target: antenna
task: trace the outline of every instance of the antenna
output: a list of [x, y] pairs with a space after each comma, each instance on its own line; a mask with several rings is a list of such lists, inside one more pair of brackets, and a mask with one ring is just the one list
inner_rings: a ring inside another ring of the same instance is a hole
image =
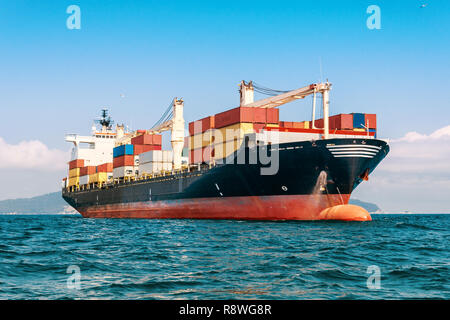
[[103, 108], [101, 111], [101, 118], [95, 119], [94, 121], [95, 123], [99, 123], [102, 127], [102, 130], [111, 130], [112, 126], [114, 122], [109, 114], [109, 110], [107, 108]]

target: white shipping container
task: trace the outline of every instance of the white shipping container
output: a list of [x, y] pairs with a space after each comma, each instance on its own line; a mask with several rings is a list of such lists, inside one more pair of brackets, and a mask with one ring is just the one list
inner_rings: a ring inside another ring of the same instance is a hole
[[83, 175], [85, 176], [80, 176], [79, 184], [81, 185], [85, 185], [89, 184], [89, 175]]
[[163, 157], [162, 161], [168, 163], [172, 163], [173, 159], [173, 152], [170, 150], [166, 150], [164, 151], [163, 152]]
[[151, 162], [162, 162], [163, 158], [163, 152], [160, 150], [153, 150], [140, 154], [139, 157], [139, 163], [140, 165]]
[[163, 163], [162, 164], [162, 169], [165, 171], [172, 171], [172, 163], [170, 162], [165, 162]]
[[113, 169], [113, 177], [116, 178], [127, 177], [136, 175], [135, 174], [135, 170], [134, 166], [125, 166], [121, 167], [118, 167]]
[[140, 175], [147, 174], [155, 173], [161, 171], [163, 168], [163, 163], [161, 162], [146, 162], [148, 163], [140, 164], [139, 167], [139, 173]]

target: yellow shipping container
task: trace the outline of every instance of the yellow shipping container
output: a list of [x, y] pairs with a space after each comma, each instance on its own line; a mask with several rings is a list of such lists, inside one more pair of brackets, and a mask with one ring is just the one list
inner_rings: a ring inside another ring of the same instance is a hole
[[107, 182], [108, 180], [108, 173], [104, 172], [100, 172], [100, 173], [91, 174], [89, 177], [89, 182], [92, 183], [98, 183]]
[[69, 178], [79, 177], [80, 173], [80, 168], [76, 168], [69, 170]]
[[310, 128], [309, 123], [311, 122], [307, 121], [304, 121], [304, 127], [305, 129], [309, 129]]
[[68, 187], [75, 186], [79, 185], [79, 177], [69, 177], [69, 182]]
[[189, 150], [193, 150], [201, 147], [205, 147], [213, 143], [214, 143], [215, 138], [214, 129], [210, 130], [209, 130], [204, 133], [199, 134], [192, 136], [189, 137]]
[[360, 132], [366, 132], [367, 130], [366, 129], [358, 128], [354, 128], [353, 131]]
[[225, 158], [229, 156], [242, 146], [243, 140], [244, 139], [238, 139], [236, 138], [235, 140], [229, 141], [222, 143], [220, 143], [214, 144], [214, 159], [217, 160]]
[[216, 128], [217, 132], [215, 132], [214, 143], [217, 144], [223, 143], [225, 141], [233, 141], [237, 139], [242, 140], [245, 134], [253, 133], [254, 131], [254, 127], [252, 123], [239, 123], [237, 124], [232, 125], [218, 129], [217, 130]]

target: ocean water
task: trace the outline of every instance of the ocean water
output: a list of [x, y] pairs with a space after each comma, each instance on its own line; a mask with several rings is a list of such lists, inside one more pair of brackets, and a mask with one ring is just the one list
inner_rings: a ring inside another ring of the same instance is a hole
[[449, 255], [450, 215], [373, 215], [373, 222], [268, 222], [234, 221], [84, 219], [80, 216], [42, 215], [0, 215], [0, 299], [414, 299], [419, 298], [450, 299], [450, 259]]

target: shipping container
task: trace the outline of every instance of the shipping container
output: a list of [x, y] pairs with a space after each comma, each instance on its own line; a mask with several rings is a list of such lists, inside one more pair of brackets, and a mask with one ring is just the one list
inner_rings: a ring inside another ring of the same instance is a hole
[[266, 108], [266, 123], [271, 124], [278, 124], [279, 122], [279, 109], [275, 108]]
[[124, 156], [117, 157], [113, 159], [113, 168], [116, 168], [126, 166], [134, 166], [135, 164], [135, 156], [133, 155], [122, 155]]
[[96, 166], [88, 166], [80, 168], [80, 174], [78, 175], [83, 176], [88, 175], [96, 173], [97, 169]]
[[331, 129], [344, 130], [349, 130], [353, 129], [353, 115], [351, 114], [339, 114], [331, 117], [330, 118], [330, 127]]
[[73, 160], [69, 162], [69, 170], [75, 169], [76, 168], [80, 168], [84, 166], [84, 160], [82, 159], [75, 159], [77, 160]]
[[231, 155], [242, 146], [243, 142], [243, 139], [234, 139], [236, 140], [229, 141], [222, 143], [218, 143], [214, 145], [214, 159], [218, 160], [221, 159], [226, 158]]
[[211, 116], [192, 122], [189, 123], [189, 132], [190, 136], [191, 136], [203, 133], [208, 130], [210, 129], [214, 129], [215, 127], [215, 116]]
[[153, 150], [155, 151], [150, 151], [140, 154], [139, 159], [140, 165], [151, 162], [162, 162], [163, 158], [162, 151], [160, 150]]
[[142, 134], [131, 139], [131, 143], [134, 145], [161, 145], [161, 141], [163, 141], [160, 139], [161, 135], [143, 134]]
[[238, 107], [215, 115], [215, 128], [221, 128], [239, 123], [253, 123], [263, 121], [262, 123], [266, 123], [266, 109], [264, 108], [242, 107]]
[[360, 128], [364, 128], [365, 124], [365, 114], [361, 113], [352, 113], [353, 117], [353, 128], [360, 129]]
[[102, 183], [107, 182], [112, 178], [113, 174], [108, 172], [101, 172], [90, 175], [89, 176], [89, 183]]
[[116, 178], [128, 177], [135, 176], [135, 167], [133, 166], [121, 166], [123, 167], [118, 167], [113, 169], [113, 177]]
[[214, 131], [214, 144], [218, 143], [222, 143], [225, 141], [229, 141], [237, 139], [243, 139], [245, 134], [250, 134], [254, 132], [254, 123], [239, 123], [225, 127], [223, 127]]
[[163, 163], [161, 162], [149, 162], [142, 164], [142, 162], [139, 166], [139, 175], [141, 176], [147, 174], [151, 174], [159, 172], [163, 170]]
[[215, 148], [212, 146], [208, 146], [206, 147], [200, 148], [192, 150], [190, 150], [189, 157], [189, 163], [191, 164], [204, 163], [202, 162], [208, 163], [211, 161], [214, 156], [214, 152]]
[[377, 127], [377, 125], [376, 114], [365, 114], [365, 125], [370, 129], [376, 129]]
[[161, 145], [134, 145], [134, 155], [139, 155], [145, 152], [151, 151], [154, 150], [161, 150]]
[[215, 137], [215, 130], [213, 129], [207, 131], [203, 133], [197, 134], [189, 137], [189, 149], [191, 150], [196, 149], [201, 147], [205, 147], [213, 143], [214, 143]]
[[79, 177], [69, 177], [69, 180], [68, 187], [75, 186], [79, 185]]
[[73, 168], [75, 169], [70, 169], [69, 172], [69, 178], [78, 177], [80, 176], [80, 168]]
[[113, 172], [113, 163], [105, 163], [98, 166], [97, 167], [97, 173]]
[[128, 144], [124, 145], [118, 146], [113, 149], [113, 156], [114, 158], [119, 157], [125, 155], [133, 155], [134, 153], [134, 146], [131, 144]]
[[164, 150], [163, 153], [163, 157], [162, 162], [168, 163], [172, 163], [173, 159], [173, 152], [170, 150]]
[[80, 176], [79, 181], [79, 185], [82, 186], [80, 185], [85, 185], [89, 184], [89, 175], [82, 175], [84, 176]]

